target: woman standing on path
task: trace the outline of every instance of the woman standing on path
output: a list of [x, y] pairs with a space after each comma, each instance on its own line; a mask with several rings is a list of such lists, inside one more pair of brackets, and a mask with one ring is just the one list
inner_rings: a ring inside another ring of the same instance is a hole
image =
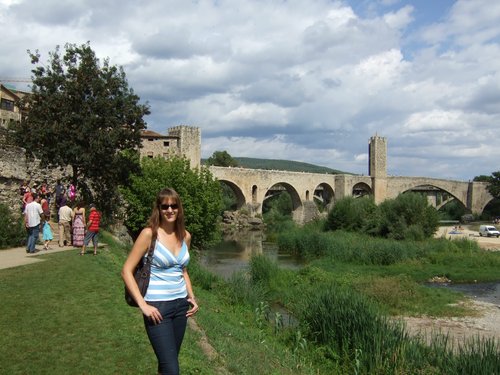
[[[137, 303], [143, 314], [145, 328], [158, 360], [158, 374], [179, 374], [179, 368], [178, 357], [185, 331], [188, 317], [196, 313], [198, 308], [193, 292], [191, 283], [186, 266], [189, 261], [189, 248], [191, 241], [191, 235], [185, 228], [183, 207], [179, 195], [172, 189], [166, 188], [158, 193], [147, 227], [143, 229], [135, 242], [122, 270], [122, 276], [126, 286]], [[139, 262], [146, 254], [152, 241], [154, 241], [154, 249], [149, 287], [144, 298], [141, 294], [133, 275], [134, 270]]]
[[45, 194], [45, 193], [41, 194], [40, 195], [41, 199], [40, 203], [42, 207], [43, 213], [45, 215], [47, 222], [50, 218], [50, 210], [49, 203]]
[[[78, 202], [75, 207], [73, 211], [73, 221], [72, 225], [73, 231], [72, 245], [76, 247], [83, 247], [84, 242], [85, 228], [85, 209], [82, 202]], [[85, 255], [81, 250], [79, 255]]]

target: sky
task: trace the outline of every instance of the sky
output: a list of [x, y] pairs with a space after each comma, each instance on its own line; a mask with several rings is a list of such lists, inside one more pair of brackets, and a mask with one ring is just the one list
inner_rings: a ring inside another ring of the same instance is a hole
[[[67, 43], [82, 44], [88, 42], [99, 58], [124, 68], [130, 87], [150, 106], [151, 114], [145, 118], [149, 129], [164, 134], [171, 126], [186, 125], [201, 127], [202, 157], [207, 158], [217, 151], [226, 151], [234, 157], [247, 157], [296, 160], [359, 174], [368, 174], [368, 141], [374, 134], [387, 138], [388, 152], [387, 169], [388, 175], [430, 177], [465, 181], [500, 170], [500, 1], [482, 0], [180, 0], [151, 1], [103, 0], [0, 0], [0, 28], [2, 35], [0, 46], [0, 79], [30, 79], [32, 67], [26, 50], [40, 51], [42, 63], [48, 61], [50, 52]], [[24, 82], [5, 81], [19, 89], [29, 89]]]

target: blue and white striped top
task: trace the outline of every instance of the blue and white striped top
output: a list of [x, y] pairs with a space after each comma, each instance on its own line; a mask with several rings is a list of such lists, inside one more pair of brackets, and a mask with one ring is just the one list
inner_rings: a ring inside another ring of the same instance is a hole
[[156, 241], [151, 268], [151, 274], [148, 289], [144, 297], [145, 301], [168, 301], [187, 297], [187, 293], [186, 284], [183, 275], [183, 268], [187, 266], [190, 258], [187, 245], [183, 240], [178, 257], [176, 257], [162, 244], [157, 239]]

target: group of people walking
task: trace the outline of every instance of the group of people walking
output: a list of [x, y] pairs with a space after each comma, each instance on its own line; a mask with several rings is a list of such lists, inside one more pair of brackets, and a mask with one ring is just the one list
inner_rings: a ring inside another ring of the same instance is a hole
[[91, 240], [94, 248], [93, 254], [97, 256], [98, 237], [101, 218], [101, 214], [93, 203], [89, 205], [89, 214], [87, 219], [86, 210], [83, 202], [79, 201], [75, 205], [73, 209], [69, 207], [67, 202], [63, 202], [63, 204], [59, 209], [58, 213], [59, 219], [58, 225], [59, 229], [59, 246], [71, 245], [75, 247], [81, 248], [80, 255], [84, 255]]
[[[80, 255], [84, 255], [88, 244], [92, 241], [94, 248], [94, 255], [97, 255], [98, 236], [101, 217], [100, 213], [96, 208], [94, 204], [90, 204], [89, 209], [89, 216], [87, 221], [85, 207], [82, 201], [75, 202], [76, 194], [76, 189], [72, 183], [67, 191], [59, 180], [54, 190], [55, 194], [59, 234], [59, 246], [62, 247], [68, 245], [81, 248]], [[44, 250], [50, 249], [50, 243], [53, 239], [52, 230], [50, 224], [51, 213], [50, 209], [51, 205], [52, 192], [45, 182], [41, 185], [40, 191], [36, 189], [36, 183], [31, 188], [25, 181], [20, 189], [22, 193], [22, 204], [26, 229], [27, 227], [27, 243], [26, 252], [31, 253], [37, 252], [35, 246], [39, 239], [40, 228], [41, 229], [44, 243]]]
[[54, 198], [57, 210], [61, 206], [63, 202], [68, 200], [72, 203], [76, 202], [77, 192], [75, 184], [71, 183], [66, 186], [62, 184], [61, 180], [57, 180], [56, 186], [52, 189], [45, 179], [42, 183], [36, 182], [31, 183], [28, 181], [23, 181], [19, 189], [20, 197], [21, 195], [21, 211], [24, 212], [25, 206], [34, 200], [33, 195], [35, 194], [40, 197], [40, 203], [45, 214], [50, 215], [50, 208]]

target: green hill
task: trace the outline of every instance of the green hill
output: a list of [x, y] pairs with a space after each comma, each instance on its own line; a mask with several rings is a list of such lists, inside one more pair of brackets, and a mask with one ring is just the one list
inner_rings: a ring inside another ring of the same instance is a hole
[[[273, 159], [265, 159], [242, 157], [233, 157], [240, 167], [252, 169], [279, 170], [298, 172], [320, 173], [337, 174], [352, 174], [350, 173], [341, 171], [322, 166], [296, 161]], [[205, 165], [206, 159], [202, 159], [202, 163]]]

